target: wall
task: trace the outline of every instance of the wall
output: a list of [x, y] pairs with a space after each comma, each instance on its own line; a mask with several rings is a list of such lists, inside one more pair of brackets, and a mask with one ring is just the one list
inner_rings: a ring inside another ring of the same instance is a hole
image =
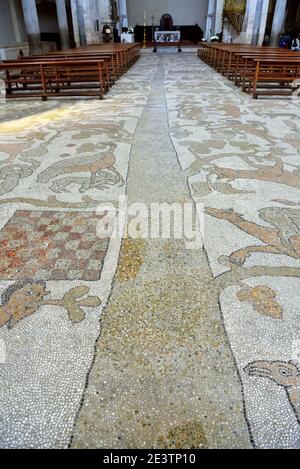
[[15, 16], [17, 20], [17, 26], [19, 35], [19, 39], [22, 43], [27, 41], [27, 36], [26, 31], [23, 14], [23, 10], [21, 2], [21, 0], [14, 0], [15, 10]]
[[204, 32], [205, 31], [206, 19], [208, 4], [208, 0], [127, 0], [127, 5], [129, 21], [129, 25], [133, 27], [137, 24], [143, 25], [144, 21], [144, 10], [146, 11], [147, 25], [151, 25], [151, 15], [155, 17], [154, 21], [155, 25], [159, 25], [162, 14], [168, 13], [172, 15], [175, 25], [193, 25], [197, 22]]
[[1, 0], [0, 23], [0, 45], [5, 46], [11, 44], [15, 44], [16, 40], [14, 32], [13, 25], [10, 12], [9, 4], [8, 0]]

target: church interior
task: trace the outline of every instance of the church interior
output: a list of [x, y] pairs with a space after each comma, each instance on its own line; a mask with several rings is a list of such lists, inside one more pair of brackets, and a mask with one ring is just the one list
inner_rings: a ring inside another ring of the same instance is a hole
[[0, 449], [103, 449], [122, 450], [283, 449], [300, 449], [300, 23], [300, 1], [290, 0], [0, 0]]

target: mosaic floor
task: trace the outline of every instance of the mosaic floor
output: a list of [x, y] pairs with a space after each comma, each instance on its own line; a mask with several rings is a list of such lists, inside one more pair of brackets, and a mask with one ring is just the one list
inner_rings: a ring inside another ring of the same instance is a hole
[[[300, 104], [296, 101], [266, 99], [254, 101], [201, 62], [192, 53], [159, 55], [146, 54], [117, 84], [102, 103], [97, 100], [17, 101], [0, 106], [0, 447], [37, 448], [300, 448], [300, 162]], [[196, 202], [204, 205], [204, 249], [189, 250], [182, 239], [119, 239], [112, 236], [112, 224], [104, 236], [99, 236], [98, 225], [107, 214], [107, 206], [126, 194], [129, 204], [137, 202]]]

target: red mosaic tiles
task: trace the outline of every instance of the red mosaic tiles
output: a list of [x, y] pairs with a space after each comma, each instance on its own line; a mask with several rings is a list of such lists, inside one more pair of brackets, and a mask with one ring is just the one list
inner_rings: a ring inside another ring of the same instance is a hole
[[96, 212], [67, 212], [18, 210], [0, 232], [0, 280], [16, 280], [29, 278], [39, 280], [79, 280], [94, 281], [99, 280], [102, 266], [109, 243], [109, 238], [98, 238], [96, 230], [97, 224], [104, 214]]

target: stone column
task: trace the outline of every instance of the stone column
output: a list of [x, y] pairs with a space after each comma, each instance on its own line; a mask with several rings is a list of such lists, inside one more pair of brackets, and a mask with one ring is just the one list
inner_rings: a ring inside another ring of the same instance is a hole
[[205, 37], [208, 41], [210, 38], [210, 37], [214, 35], [215, 27], [215, 18], [216, 4], [216, 0], [209, 0], [208, 5], [208, 11], [207, 15], [206, 28]]
[[127, 0], [119, 0], [119, 12], [121, 29], [121, 31], [123, 27], [126, 28], [128, 28], [129, 23], [128, 23], [127, 4]]
[[87, 44], [92, 44], [99, 43], [101, 31], [98, 33], [96, 30], [96, 21], [99, 20], [98, 14], [99, 8], [99, 2], [96, 0], [81, 0], [82, 6], [83, 4], [84, 18], [85, 30], [86, 40]]
[[221, 33], [223, 28], [223, 12], [224, 8], [225, 0], [216, 0], [216, 4], [215, 23], [215, 34]]
[[274, 47], [278, 46], [279, 40], [279, 36], [282, 32], [283, 29], [286, 16], [286, 12], [287, 0], [277, 0], [274, 15], [272, 27], [270, 46]]
[[111, 11], [110, 0], [98, 0], [99, 4], [100, 16], [101, 23], [102, 25], [107, 24], [105, 23], [111, 24]]
[[78, 29], [80, 46], [85, 46], [87, 45], [87, 41], [85, 29], [85, 23], [84, 10], [83, 5], [81, 0], [76, 0], [76, 5], [78, 24]]
[[98, 6], [100, 13], [100, 34], [101, 42], [103, 39], [102, 32], [104, 24], [109, 24], [112, 28], [111, 9], [110, 0], [98, 0]]
[[255, 24], [256, 13], [258, 0], [248, 0], [249, 5], [246, 6], [248, 6], [247, 13], [247, 21], [245, 37], [245, 43], [250, 44], [252, 44]]
[[61, 45], [62, 49], [64, 50], [70, 48], [70, 43], [68, 25], [66, 9], [65, 0], [56, 0], [56, 5], [58, 24], [60, 33]]
[[23, 13], [28, 40], [31, 54], [36, 54], [41, 53], [41, 45], [40, 30], [35, 0], [22, 0]]
[[250, 4], [250, 0], [247, 0], [246, 4], [246, 8], [243, 24], [243, 28], [242, 28], [244, 32], [246, 32], [248, 19]]
[[261, 15], [260, 27], [259, 32], [258, 45], [262, 45], [265, 36], [269, 7], [269, 0], [263, 0], [262, 10]]
[[263, 4], [263, 0], [257, 0], [255, 15], [255, 18], [253, 28], [252, 39], [251, 44], [253, 45], [257, 45], [258, 43], [260, 29], [262, 13]]
[[72, 20], [73, 27], [74, 39], [76, 46], [77, 47], [81, 46], [80, 45], [79, 27], [78, 23], [78, 19], [77, 4], [76, 0], [71, 0], [70, 3], [71, 6]]
[[262, 4], [261, 3], [262, 0], [248, 0], [247, 5], [247, 18], [246, 31], [244, 37], [244, 41], [246, 44], [250, 44], [255, 45], [258, 39], [259, 26], [260, 24], [261, 8]]

